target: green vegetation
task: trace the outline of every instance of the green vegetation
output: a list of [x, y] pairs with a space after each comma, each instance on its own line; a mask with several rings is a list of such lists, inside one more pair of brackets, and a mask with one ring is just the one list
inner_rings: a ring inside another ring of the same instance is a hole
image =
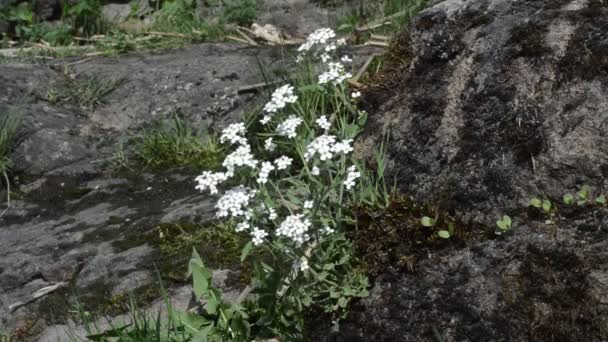
[[256, 0], [225, 0], [223, 8], [222, 19], [229, 23], [232, 23], [243, 26], [248, 26], [252, 24], [256, 18], [258, 13], [258, 4]]
[[378, 34], [392, 34], [401, 31], [406, 24], [421, 10], [425, 7], [427, 0], [385, 0], [382, 2], [360, 2], [357, 6], [346, 13], [339, 21], [338, 30], [344, 32], [357, 32], [357, 28], [367, 27], [363, 30], [358, 34], [367, 35], [371, 33]]
[[47, 100], [52, 103], [66, 103], [78, 106], [82, 109], [93, 109], [103, 104], [104, 97], [111, 93], [115, 88], [119, 86], [122, 80], [105, 79], [95, 76], [82, 79], [71, 80], [66, 83], [64, 87], [52, 87], [47, 90]]
[[187, 122], [176, 116], [169, 122], [160, 122], [150, 129], [143, 132], [141, 136], [137, 137], [135, 146], [137, 157], [147, 165], [157, 168], [168, 167], [191, 166], [199, 168], [206, 168], [215, 169], [220, 167], [225, 153], [216, 136], [212, 134], [203, 134], [190, 127]]
[[510, 231], [512, 227], [512, 221], [511, 217], [507, 215], [503, 215], [503, 217], [496, 222], [497, 229], [496, 232], [497, 236], [502, 234]]

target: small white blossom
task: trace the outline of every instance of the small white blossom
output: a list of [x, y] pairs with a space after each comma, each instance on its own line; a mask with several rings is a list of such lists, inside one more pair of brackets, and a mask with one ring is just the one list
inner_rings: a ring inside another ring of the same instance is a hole
[[227, 156], [223, 162], [223, 166], [228, 170], [226, 174], [231, 175], [234, 173], [236, 167], [247, 166], [253, 168], [257, 166], [258, 161], [254, 157], [248, 144], [242, 144], [232, 153]]
[[274, 161], [277, 167], [277, 170], [283, 170], [288, 168], [292, 163], [293, 159], [289, 157], [285, 156], [281, 156], [281, 157], [277, 159]]
[[309, 240], [308, 230], [311, 226], [311, 222], [301, 214], [291, 215], [285, 218], [285, 219], [280, 225], [276, 232], [277, 236], [284, 236], [291, 239], [299, 245]]
[[305, 272], [310, 269], [309, 265], [308, 260], [306, 257], [302, 257], [300, 260], [299, 265], [300, 271]]
[[320, 175], [320, 169], [316, 166], [314, 166], [311, 170], [311, 175], [316, 176]]
[[326, 63], [331, 60], [331, 56], [329, 54], [325, 53], [322, 53], [320, 57], [322, 62], [325, 63]]
[[268, 123], [269, 123], [272, 118], [272, 116], [270, 115], [264, 115], [264, 116], [261, 120], [260, 118], [260, 123], [264, 124], [264, 125]]
[[336, 137], [332, 135], [321, 135], [313, 140], [307, 147], [305, 154], [305, 158], [307, 161], [314, 157], [317, 153], [322, 161], [331, 159], [333, 157], [332, 148], [335, 142]]
[[299, 125], [303, 122], [301, 118], [299, 118], [294, 115], [290, 115], [286, 120], [277, 126], [276, 131], [278, 135], [283, 136], [290, 138], [296, 138], [296, 130]]
[[298, 98], [294, 93], [294, 87], [290, 85], [285, 85], [276, 89], [272, 95], [270, 101], [264, 106], [264, 111], [271, 114], [275, 113], [279, 110], [284, 108], [287, 104], [296, 102]]
[[362, 95], [361, 94], [359, 91], [355, 91], [351, 93], [351, 97], [354, 99], [358, 98]]
[[242, 123], [238, 123], [232, 124], [227, 127], [222, 131], [222, 135], [220, 137], [220, 142], [223, 143], [228, 141], [232, 144], [237, 143], [246, 143], [246, 139], [244, 137], [246, 130], [245, 124], [241, 122]]
[[236, 227], [235, 226], [235, 231], [238, 232], [242, 232], [250, 228], [250, 224], [248, 222], [244, 221], [239, 223], [238, 223]]
[[322, 233], [327, 235], [330, 234], [334, 233], [336, 231], [328, 226], [325, 226], [324, 228], [323, 226]]
[[339, 47], [340, 46], [346, 45], [346, 40], [345, 38], [341, 38], [337, 40], [336, 43]]
[[317, 125], [321, 128], [325, 130], [329, 130], [331, 126], [331, 124], [327, 118], [326, 116], [320, 116], [316, 121]]
[[310, 200], [311, 201], [305, 201], [303, 207], [305, 209], [312, 209], [314, 205], [314, 201]]
[[262, 244], [264, 242], [264, 238], [269, 235], [268, 234], [267, 232], [263, 230], [258, 228], [259, 227], [254, 227], [251, 233], [252, 237], [252, 241], [255, 246]]
[[344, 184], [347, 190], [350, 190], [355, 184], [355, 180], [361, 176], [361, 173], [357, 171], [356, 167], [354, 165], [350, 167], [349, 167], [348, 171], [347, 178], [344, 182]]
[[268, 177], [271, 171], [273, 171], [275, 168], [271, 162], [266, 161], [262, 163], [261, 169], [259, 173], [259, 178], [258, 176], [257, 182], [261, 184], [265, 184], [268, 180]]
[[341, 57], [341, 61], [344, 63], [348, 63], [352, 62], [352, 59], [347, 55], [345, 55]]
[[352, 139], [348, 139], [340, 142], [336, 142], [332, 147], [332, 152], [339, 154], [341, 154], [340, 153], [345, 155], [353, 151], [353, 146], [352, 148], [351, 144], [353, 140]]
[[228, 190], [219, 200], [215, 206], [217, 210], [216, 216], [221, 218], [230, 216], [235, 217], [243, 216], [248, 217], [248, 211], [246, 208], [249, 203], [249, 200], [253, 197], [255, 193], [249, 189], [241, 186]]
[[218, 172], [204, 171], [203, 173], [195, 178], [195, 180], [198, 184], [196, 185], [195, 189], [202, 191], [209, 189], [211, 194], [217, 194], [218, 192], [217, 185], [223, 182], [229, 178], [227, 174], [222, 172]]
[[329, 70], [319, 75], [319, 84], [323, 84], [332, 83], [333, 85], [337, 85], [341, 83], [348, 78], [352, 77], [352, 75], [344, 70], [344, 65], [338, 62], [330, 62], [328, 64]]
[[278, 217], [277, 216], [276, 212], [274, 208], [268, 208], [267, 213], [268, 211], [268, 217], [270, 220], [274, 220]]
[[265, 139], [264, 146], [265, 150], [270, 151], [268, 152], [273, 152], [276, 148], [276, 144], [273, 143], [273, 139], [272, 137]]

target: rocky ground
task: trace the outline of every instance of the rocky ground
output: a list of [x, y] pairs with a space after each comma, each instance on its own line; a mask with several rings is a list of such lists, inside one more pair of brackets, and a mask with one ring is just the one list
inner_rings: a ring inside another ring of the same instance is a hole
[[[144, 295], [143, 302], [155, 302], [159, 297], [156, 268], [173, 273], [168, 285], [178, 306], [188, 306], [190, 292], [184, 287], [183, 274], [174, 270], [183, 268], [190, 249], [177, 257], [158, 250], [169, 246], [158, 234], [207, 222], [213, 217], [213, 204], [210, 198], [195, 191], [193, 179], [200, 170], [189, 168], [158, 170], [143, 167], [135, 160], [116, 160], [119, 152], [132, 157], [132, 138], [154, 123], [177, 114], [195, 129], [217, 130], [238, 119], [247, 111], [254, 109], [262, 98], [257, 92], [239, 92], [242, 87], [263, 82], [261, 67], [269, 78], [278, 79], [286, 76], [289, 51], [282, 48], [254, 48], [228, 43], [208, 43], [171, 51], [139, 53], [117, 57], [53, 59], [41, 63], [24, 60], [9, 61], [0, 65], [0, 113], [21, 113], [23, 118], [13, 171], [10, 208], [0, 220], [0, 325], [7, 330], [20, 332], [24, 339], [55, 340], [65, 338], [70, 315], [77, 301], [82, 301], [86, 308], [113, 317], [125, 309], [115, 307], [131, 290]], [[69, 102], [52, 103], [49, 99], [53, 92], [76, 82], [93, 79], [119, 81], [116, 87], [91, 109]], [[32, 303], [26, 303], [33, 293], [42, 288], [65, 282], [65, 287]], [[359, 62], [379, 49], [360, 48], [352, 51]], [[218, 279], [237, 278], [230, 270], [218, 270]], [[218, 256], [217, 267], [238, 267]], [[8, 307], [18, 301], [28, 304], [12, 310]], [[232, 280], [226, 290], [240, 291]], [[212, 249], [223, 250], [225, 246], [214, 245]], [[177, 260], [163, 260], [164, 256]]]

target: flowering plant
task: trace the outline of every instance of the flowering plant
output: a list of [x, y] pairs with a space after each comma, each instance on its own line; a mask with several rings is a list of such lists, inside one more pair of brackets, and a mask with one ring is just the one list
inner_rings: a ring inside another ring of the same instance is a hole
[[[302, 311], [314, 302], [329, 312], [337, 312], [346, 307], [351, 297], [366, 296], [367, 279], [354, 271], [351, 245], [344, 235], [344, 226], [350, 219], [345, 204], [352, 195], [361, 173], [352, 155], [354, 139], [359, 132], [366, 115], [356, 109], [355, 98], [348, 96], [345, 80], [351, 76], [341, 61], [350, 61], [350, 57], [338, 55], [339, 46], [343, 44], [330, 29], [321, 29], [312, 34], [299, 49], [298, 61], [303, 72], [301, 77], [276, 89], [264, 107], [261, 115], [250, 120], [230, 125], [223, 130], [219, 140], [232, 151], [223, 162], [221, 171], [205, 171], [196, 178], [196, 189], [218, 197], [215, 207], [217, 218], [232, 221], [236, 231], [249, 234], [251, 240], [243, 250], [242, 259], [246, 259], [253, 247], [261, 249], [270, 257], [263, 260], [254, 260], [254, 276], [252, 284], [256, 295], [256, 305], [252, 310], [259, 319], [256, 323], [258, 329], [272, 335], [277, 333], [295, 336], [301, 333], [303, 326]], [[315, 69], [317, 60], [321, 61], [321, 70]], [[260, 131], [252, 132], [250, 127], [258, 127]]]

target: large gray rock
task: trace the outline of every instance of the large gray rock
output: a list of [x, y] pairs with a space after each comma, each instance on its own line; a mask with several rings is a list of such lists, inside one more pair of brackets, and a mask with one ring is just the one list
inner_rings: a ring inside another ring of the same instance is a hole
[[442, 1], [420, 14], [400, 41], [398, 59], [403, 62], [392, 69], [390, 79], [367, 97], [371, 113], [366, 135], [360, 140], [359, 148], [369, 155], [382, 139], [383, 128], [389, 128], [388, 159], [389, 178], [395, 177], [400, 190], [449, 211], [490, 224], [501, 214], [525, 204], [536, 194], [558, 199], [566, 192], [586, 183], [599, 189], [608, 185], [608, 42], [605, 33], [608, 28], [608, 2], [603, 0], [539, 0], [525, 1], [505, 0]]
[[[405, 271], [388, 262], [375, 280], [369, 297], [355, 304], [348, 319], [341, 326], [341, 339], [349, 341], [606, 341], [608, 245], [608, 209], [600, 206], [568, 206], [560, 203], [563, 194], [583, 184], [591, 185], [596, 195], [606, 190], [608, 175], [608, 53], [608, 1], [548, 0], [448, 0], [436, 1], [413, 21], [407, 34], [402, 35], [394, 60], [402, 61], [389, 71], [384, 85], [369, 91], [370, 123], [358, 146], [360, 152], [370, 153], [382, 138], [383, 127], [391, 126], [388, 145], [389, 175], [394, 176], [401, 191], [438, 206], [440, 212], [456, 213], [465, 220], [458, 227], [464, 235], [430, 246], [421, 241], [415, 248], [414, 271]], [[548, 195], [558, 207], [553, 221], [545, 222], [548, 216], [526, 206], [535, 195]], [[512, 235], [493, 237], [494, 221], [504, 212], [515, 217]], [[408, 223], [406, 219], [389, 229], [404, 229], [404, 235], [418, 228], [419, 216]], [[489, 225], [467, 224], [467, 218]], [[373, 221], [382, 220], [383, 214], [374, 214]], [[405, 247], [415, 242], [403, 241]]]

